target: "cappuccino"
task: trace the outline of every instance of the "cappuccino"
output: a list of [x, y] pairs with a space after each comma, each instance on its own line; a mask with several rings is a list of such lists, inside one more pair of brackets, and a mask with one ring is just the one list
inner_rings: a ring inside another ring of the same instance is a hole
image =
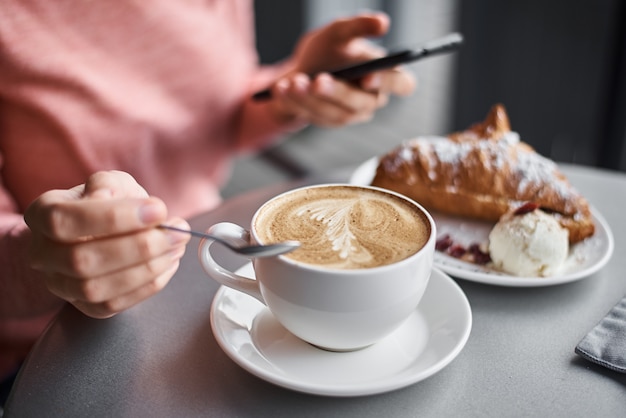
[[253, 228], [261, 244], [290, 240], [301, 241], [301, 248], [283, 256], [299, 262], [334, 269], [359, 269], [376, 267], [391, 264], [404, 259], [419, 251], [427, 242], [431, 234], [430, 224], [426, 215], [420, 208], [402, 197], [374, 189], [345, 185], [322, 186], [296, 190], [273, 199], [262, 207], [255, 218]]

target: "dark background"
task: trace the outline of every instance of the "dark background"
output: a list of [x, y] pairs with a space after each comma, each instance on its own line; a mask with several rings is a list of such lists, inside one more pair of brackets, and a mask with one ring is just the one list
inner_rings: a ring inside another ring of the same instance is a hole
[[[618, 0], [515, 0], [457, 0], [449, 17], [455, 29], [464, 35], [465, 42], [455, 61], [449, 131], [462, 129], [483, 118], [494, 102], [506, 105], [514, 130], [520, 132], [523, 140], [536, 148], [538, 152], [559, 162], [567, 162], [626, 171], [626, 2]], [[258, 47], [263, 62], [274, 62], [288, 55], [297, 39], [310, 23], [306, 0], [260, 0], [256, 2]], [[387, 12], [394, 18], [410, 0], [389, 0], [367, 3]], [[359, 2], [335, 2], [345, 10], [354, 4], [357, 12]], [[416, 22], [441, 16], [415, 16]], [[420, 0], [426, 7], [430, 1]]]

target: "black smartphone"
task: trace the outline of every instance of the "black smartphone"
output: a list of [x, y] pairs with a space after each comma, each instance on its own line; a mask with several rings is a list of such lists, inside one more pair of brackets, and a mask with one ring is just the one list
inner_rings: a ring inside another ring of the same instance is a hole
[[[334, 70], [328, 72], [336, 78], [347, 80], [356, 80], [371, 72], [393, 67], [399, 65], [415, 61], [426, 57], [454, 51], [458, 49], [463, 41], [462, 35], [458, 33], [453, 33], [443, 37], [427, 42], [414, 49], [407, 49], [392, 53], [386, 56]], [[271, 98], [271, 90], [267, 89], [255, 93], [252, 97], [256, 100], [263, 100]]]

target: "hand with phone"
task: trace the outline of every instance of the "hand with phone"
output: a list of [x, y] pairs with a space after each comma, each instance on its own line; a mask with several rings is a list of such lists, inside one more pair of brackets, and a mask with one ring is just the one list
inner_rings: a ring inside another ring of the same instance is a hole
[[279, 120], [307, 123], [325, 127], [336, 127], [369, 120], [377, 110], [387, 103], [390, 95], [406, 96], [411, 94], [416, 86], [416, 80], [410, 72], [401, 67], [387, 68], [367, 74], [356, 80], [345, 80], [331, 75], [326, 69], [342, 67], [352, 64], [379, 58], [385, 56], [385, 51], [365, 39], [382, 36], [387, 32], [390, 24], [388, 16], [382, 13], [370, 13], [335, 21], [319, 29], [306, 34], [299, 42], [290, 61], [290, 70], [269, 88], [271, 110]]

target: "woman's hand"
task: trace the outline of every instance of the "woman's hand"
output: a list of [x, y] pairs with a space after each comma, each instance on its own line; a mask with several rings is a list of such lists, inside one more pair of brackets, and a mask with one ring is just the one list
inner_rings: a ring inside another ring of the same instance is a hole
[[[389, 26], [389, 18], [383, 13], [374, 13], [338, 20], [305, 35], [299, 43], [292, 58], [293, 70], [275, 83], [272, 87], [272, 104], [275, 114], [283, 120], [297, 120], [327, 127], [340, 126], [369, 120], [380, 107], [386, 105], [391, 94], [403, 96], [411, 94], [415, 88], [416, 84], [414, 77], [407, 71], [399, 67], [369, 74], [356, 83], [336, 79], [324, 71], [383, 56], [385, 52], [364, 38], [385, 35]], [[307, 74], [318, 74], [311, 79]]]
[[184, 234], [163, 230], [156, 227], [160, 223], [166, 223], [189, 229], [188, 223], [181, 219], [167, 219], [167, 209], [161, 200], [149, 196], [143, 188], [128, 174], [116, 171], [95, 173], [84, 184], [68, 190], [55, 190], [44, 193], [26, 209], [25, 219], [32, 232], [31, 255], [31, 267], [46, 273], [46, 284], [50, 292], [71, 303], [88, 316], [99, 318], [110, 317], [153, 295], [165, 287], [177, 269], [189, 238]]

